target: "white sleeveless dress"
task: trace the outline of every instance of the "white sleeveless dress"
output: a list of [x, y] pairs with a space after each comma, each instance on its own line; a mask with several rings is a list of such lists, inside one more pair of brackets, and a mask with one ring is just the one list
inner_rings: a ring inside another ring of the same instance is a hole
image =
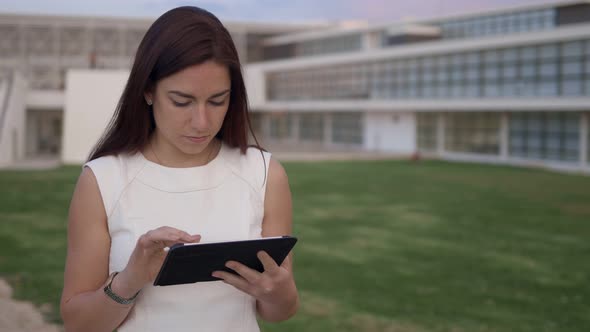
[[[212, 242], [260, 238], [267, 176], [271, 154], [251, 147], [244, 156], [238, 149], [222, 144], [219, 154], [205, 166], [186, 168], [169, 168], [147, 160], [142, 154], [101, 157], [87, 163], [96, 177], [108, 218], [108, 227], [111, 240], [109, 273], [124, 269], [139, 237], [148, 231], [163, 226], [171, 226], [202, 237], [201, 242]], [[254, 298], [220, 281], [162, 287], [162, 286], [145, 285], [127, 319], [117, 331], [123, 332], [172, 331], [259, 331]]]

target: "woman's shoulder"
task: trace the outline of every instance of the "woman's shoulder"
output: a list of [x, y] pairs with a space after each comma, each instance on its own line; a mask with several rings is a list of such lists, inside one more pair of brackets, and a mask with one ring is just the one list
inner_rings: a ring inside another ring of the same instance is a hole
[[260, 147], [256, 146], [248, 146], [243, 153], [239, 147], [231, 147], [225, 144], [224, 145], [224, 154], [225, 158], [230, 160], [232, 163], [242, 165], [240, 166], [245, 166], [265, 160], [270, 158], [272, 154]]
[[267, 177], [269, 165], [272, 155], [270, 152], [266, 151], [259, 147], [249, 146], [244, 153], [237, 147], [226, 147], [226, 151], [224, 155], [234, 173], [250, 183], [255, 188], [262, 188], [264, 185]]
[[141, 159], [138, 153], [131, 154], [123, 153], [103, 156], [86, 162], [83, 166], [85, 168], [87, 167], [91, 169], [97, 178], [101, 177], [101, 180], [117, 180], [125, 182], [128, 179], [133, 177], [142, 166]]
[[93, 170], [110, 171], [119, 171], [125, 168], [136, 159], [136, 155], [127, 154], [121, 153], [122, 154], [110, 155], [106, 155], [89, 161], [84, 164], [84, 167], [88, 167]]
[[83, 167], [91, 170], [99, 187], [107, 215], [111, 214], [118, 198], [124, 189], [135, 177], [142, 167], [140, 157], [136, 154], [118, 154], [116, 155], [108, 155], [97, 158], [87, 162]]

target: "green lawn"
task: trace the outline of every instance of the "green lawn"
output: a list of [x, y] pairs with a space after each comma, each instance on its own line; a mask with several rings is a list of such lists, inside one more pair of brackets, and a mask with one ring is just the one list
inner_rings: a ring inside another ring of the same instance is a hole
[[[468, 332], [491, 331], [590, 331], [590, 177], [560, 174], [536, 170], [442, 162], [361, 161], [355, 162], [286, 163], [294, 197], [294, 230], [300, 241], [296, 248], [296, 276], [303, 306], [295, 318], [279, 325], [262, 324], [263, 331], [439, 331]], [[66, 242], [65, 223], [70, 196], [80, 168], [70, 167], [46, 172], [0, 172], [0, 272], [15, 288], [16, 297], [33, 301], [38, 304], [49, 303], [56, 309], [50, 318], [57, 320]]]

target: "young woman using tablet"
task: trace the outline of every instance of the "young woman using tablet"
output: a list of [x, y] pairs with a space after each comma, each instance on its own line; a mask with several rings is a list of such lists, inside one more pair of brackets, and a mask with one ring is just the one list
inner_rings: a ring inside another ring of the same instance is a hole
[[61, 306], [62, 317], [67, 331], [254, 331], [259, 331], [257, 316], [268, 321], [281, 321], [293, 316], [299, 305], [290, 256], [279, 266], [263, 251], [258, 256], [265, 269], [262, 273], [235, 262], [227, 263], [239, 275], [218, 271], [213, 274], [222, 281], [159, 287], [152, 285], [165, 256], [164, 248], [179, 242], [217, 242], [287, 235], [291, 234], [292, 206], [287, 176], [282, 166], [256, 143], [256, 147], [249, 147], [248, 138], [252, 134], [248, 113], [247, 97], [237, 52], [229, 33], [215, 15], [195, 7], [180, 7], [163, 14], [148, 30], [137, 51], [128, 81], [109, 127], [93, 151], [80, 176], [70, 206], [68, 228], [68, 249]]

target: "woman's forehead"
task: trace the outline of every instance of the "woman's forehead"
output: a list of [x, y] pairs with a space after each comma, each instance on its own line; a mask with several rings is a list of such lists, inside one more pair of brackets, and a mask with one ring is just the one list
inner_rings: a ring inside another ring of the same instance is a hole
[[216, 93], [230, 88], [231, 82], [229, 73], [229, 69], [225, 66], [213, 61], [208, 61], [201, 64], [190, 66], [160, 81], [159, 87], [166, 90], [173, 89], [196, 95], [201, 94]]

